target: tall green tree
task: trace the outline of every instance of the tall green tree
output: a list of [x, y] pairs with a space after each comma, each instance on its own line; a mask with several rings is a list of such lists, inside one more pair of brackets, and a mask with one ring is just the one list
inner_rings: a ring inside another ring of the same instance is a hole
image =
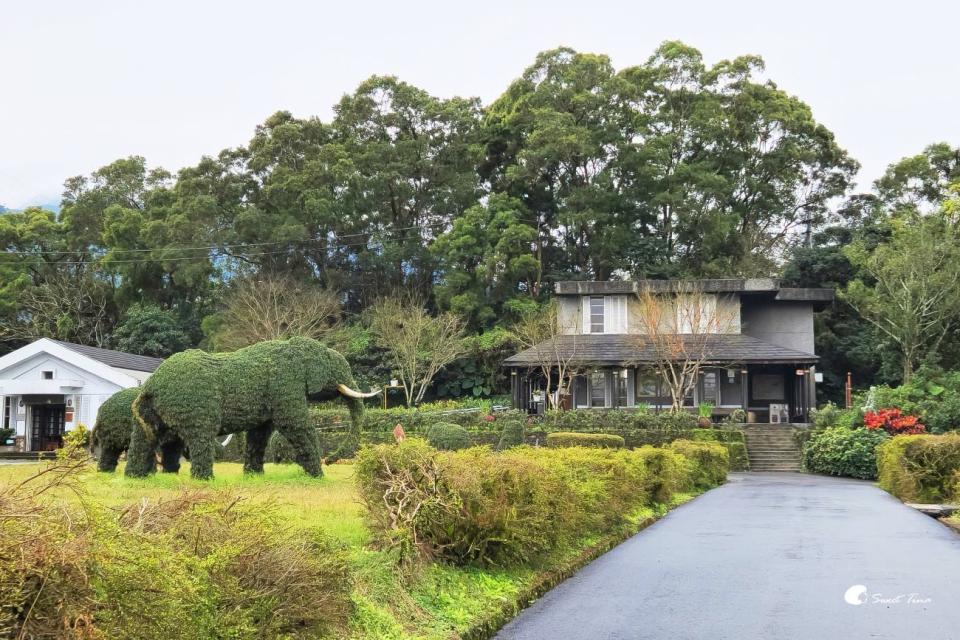
[[352, 236], [347, 240], [356, 271], [356, 294], [367, 305], [380, 296], [403, 289], [429, 298], [437, 265], [428, 245], [457, 217], [477, 202], [480, 192], [476, 169], [481, 154], [476, 134], [481, 110], [477, 99], [439, 99], [393, 77], [374, 77], [362, 83], [355, 92], [343, 98], [335, 108], [336, 115], [331, 125], [350, 162], [353, 170], [340, 195], [343, 203], [343, 216], [352, 222]]
[[519, 200], [502, 194], [493, 194], [486, 203], [473, 206], [454, 220], [450, 231], [440, 236], [433, 245], [441, 276], [434, 290], [439, 306], [468, 318], [470, 327], [477, 329], [492, 325], [507, 312], [516, 313], [530, 305], [536, 305], [533, 293], [541, 275], [540, 266], [533, 253], [537, 230], [525, 221], [528, 212]]
[[950, 185], [960, 180], [960, 149], [943, 142], [929, 145], [919, 154], [904, 158], [888, 167], [883, 176], [875, 181], [874, 187], [881, 202], [891, 211], [928, 213], [937, 210], [943, 201], [949, 197]]
[[892, 220], [893, 233], [889, 241], [870, 250], [860, 242], [854, 242], [844, 251], [852, 263], [859, 268], [864, 277], [851, 281], [844, 293], [844, 298], [883, 335], [896, 344], [902, 359], [902, 383], [908, 383], [916, 367], [925, 360], [935, 358], [943, 341], [960, 320], [960, 240], [957, 229], [959, 206], [952, 202], [942, 208], [938, 214], [922, 217], [912, 214]]

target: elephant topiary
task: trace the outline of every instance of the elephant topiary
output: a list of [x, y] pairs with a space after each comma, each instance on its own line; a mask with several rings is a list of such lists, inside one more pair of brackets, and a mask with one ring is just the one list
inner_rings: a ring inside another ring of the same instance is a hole
[[[102, 404], [98, 412], [91, 438], [91, 446], [95, 451], [99, 448], [98, 470], [104, 472], [112, 472], [116, 469], [120, 455], [128, 450], [133, 431], [139, 428], [132, 409], [132, 405], [141, 392], [141, 388], [134, 387], [119, 391]], [[170, 437], [160, 443], [162, 468], [166, 472], [176, 473], [179, 469], [183, 443], [177, 437]], [[140, 461], [144, 466], [135, 475], [142, 476], [156, 471], [155, 456]], [[130, 469], [129, 461], [126, 468]]]
[[319, 439], [310, 419], [308, 402], [342, 396], [348, 404], [355, 436], [360, 425], [363, 409], [362, 398], [376, 396], [379, 391], [364, 394], [354, 390], [355, 383], [348, 364], [341, 354], [312, 339], [299, 337], [286, 340], [265, 341], [230, 353], [212, 354], [197, 350], [182, 351], [163, 362], [145, 383], [132, 409], [141, 427], [133, 431], [128, 457], [127, 476], [146, 476], [144, 459], [154, 454], [156, 446], [172, 436], [182, 441], [190, 452], [191, 476], [201, 479], [212, 478], [218, 435], [245, 432], [244, 472], [262, 473], [266, 447], [272, 432], [278, 430], [296, 452], [296, 460], [309, 475], [322, 475]]

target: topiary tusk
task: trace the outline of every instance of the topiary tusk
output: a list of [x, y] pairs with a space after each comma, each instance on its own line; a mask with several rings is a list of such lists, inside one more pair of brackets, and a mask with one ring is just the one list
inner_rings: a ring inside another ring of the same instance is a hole
[[360, 399], [373, 397], [381, 393], [381, 389], [375, 389], [367, 393], [363, 393], [350, 388], [344, 384], [337, 384], [337, 390], [346, 397]]

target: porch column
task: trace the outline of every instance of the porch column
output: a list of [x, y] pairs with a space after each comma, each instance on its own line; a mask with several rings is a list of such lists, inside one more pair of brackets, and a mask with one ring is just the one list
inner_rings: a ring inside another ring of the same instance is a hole
[[748, 410], [749, 402], [749, 387], [748, 368], [745, 366], [740, 369], [741, 375], [741, 402], [742, 408], [745, 412]]

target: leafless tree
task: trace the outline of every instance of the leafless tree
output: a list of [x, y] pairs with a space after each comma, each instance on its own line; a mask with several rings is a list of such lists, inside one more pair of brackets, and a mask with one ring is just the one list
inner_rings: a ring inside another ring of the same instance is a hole
[[710, 348], [713, 334], [734, 333], [738, 320], [738, 305], [724, 303], [728, 300], [720, 294], [705, 293], [701, 285], [694, 282], [675, 281], [657, 289], [650, 283], [642, 283], [637, 294], [638, 305], [634, 318], [639, 324], [635, 338], [641, 351], [648, 355], [638, 366], [652, 366], [660, 376], [671, 397], [671, 411], [681, 411], [684, 399], [694, 390], [702, 367], [714, 358]]
[[110, 299], [111, 293], [109, 283], [99, 279], [87, 272], [72, 272], [63, 270], [52, 273], [37, 285], [27, 286], [19, 296], [19, 309], [13, 320], [0, 325], [0, 339], [30, 341], [45, 337], [94, 346], [106, 346], [111, 319]]
[[338, 296], [333, 292], [289, 277], [260, 275], [248, 277], [236, 282], [227, 293], [224, 310], [220, 316], [220, 323], [211, 339], [216, 350], [234, 350], [263, 340], [280, 339], [299, 336], [321, 339], [339, 324], [341, 310]]
[[465, 322], [459, 315], [447, 312], [436, 316], [431, 316], [420, 299], [413, 297], [394, 297], [378, 301], [368, 312], [371, 329], [378, 345], [387, 351], [392, 366], [404, 391], [407, 405], [413, 406], [421, 402], [438, 372], [466, 352], [464, 337]]
[[[550, 304], [536, 311], [525, 314], [511, 329], [516, 341], [525, 349], [532, 350], [537, 361], [537, 365], [545, 380], [547, 394], [551, 409], [559, 409], [562, 398], [570, 395], [572, 384], [582, 370], [577, 362], [578, 352], [578, 342], [577, 327], [564, 325], [559, 313], [557, 301], [553, 300]], [[556, 393], [549, 392], [554, 385], [556, 380]]]

